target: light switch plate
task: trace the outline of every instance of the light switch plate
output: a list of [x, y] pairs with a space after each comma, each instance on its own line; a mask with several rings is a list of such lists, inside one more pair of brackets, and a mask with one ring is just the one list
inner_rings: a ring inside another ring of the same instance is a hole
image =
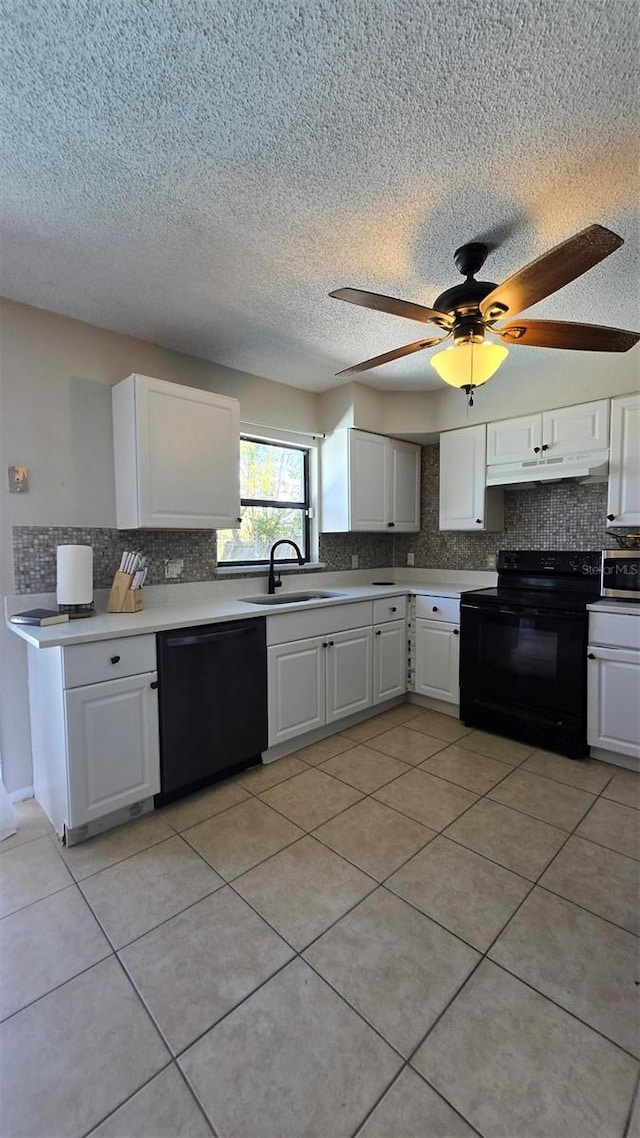
[[27, 493], [29, 489], [29, 472], [28, 467], [21, 465], [8, 467], [8, 484], [9, 492], [16, 493]]
[[351, 554], [351, 569], [358, 569], [359, 565], [359, 556], [356, 554]]
[[413, 567], [415, 563], [415, 554], [412, 552], [407, 552], [407, 567]]

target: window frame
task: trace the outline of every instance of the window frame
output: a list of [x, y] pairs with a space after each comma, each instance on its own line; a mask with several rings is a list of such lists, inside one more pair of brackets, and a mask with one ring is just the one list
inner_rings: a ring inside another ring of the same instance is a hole
[[[303, 519], [303, 564], [308, 565], [311, 561], [311, 515], [313, 508], [311, 497], [311, 455], [309, 446], [265, 438], [251, 434], [240, 434], [240, 442], [254, 442], [261, 445], [302, 452], [303, 462], [304, 501], [300, 502], [285, 502], [266, 499], [240, 498], [241, 513], [243, 506], [301, 510]], [[261, 559], [217, 561], [218, 567], [224, 569], [228, 568], [257, 567], [269, 566], [269, 558]], [[299, 564], [296, 557], [278, 558], [274, 561], [276, 566]]]

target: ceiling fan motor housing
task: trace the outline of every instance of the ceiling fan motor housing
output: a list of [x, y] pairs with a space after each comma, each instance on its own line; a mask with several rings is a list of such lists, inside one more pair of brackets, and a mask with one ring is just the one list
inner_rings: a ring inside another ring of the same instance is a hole
[[481, 269], [489, 252], [487, 245], [478, 241], [462, 245], [454, 254], [454, 260], [457, 268], [467, 279], [462, 283], [446, 290], [437, 297], [433, 304], [435, 310], [449, 313], [454, 316], [453, 337], [455, 344], [466, 342], [481, 343], [484, 339], [485, 325], [479, 309], [480, 302], [496, 288], [495, 283], [478, 281], [473, 279], [475, 273]]

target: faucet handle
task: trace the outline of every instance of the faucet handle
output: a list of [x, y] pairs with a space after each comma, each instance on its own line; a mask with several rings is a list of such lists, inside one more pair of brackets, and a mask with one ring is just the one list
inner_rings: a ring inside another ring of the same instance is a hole
[[283, 581], [282, 583], [281, 575], [278, 571], [274, 576], [274, 588], [282, 587]]

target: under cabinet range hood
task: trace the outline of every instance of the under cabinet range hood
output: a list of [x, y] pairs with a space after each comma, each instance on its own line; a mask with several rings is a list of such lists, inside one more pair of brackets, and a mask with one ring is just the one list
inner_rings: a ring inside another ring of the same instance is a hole
[[609, 454], [606, 450], [587, 453], [522, 461], [518, 463], [499, 464], [487, 466], [486, 486], [510, 486], [569, 480], [585, 483], [605, 482], [608, 477]]

